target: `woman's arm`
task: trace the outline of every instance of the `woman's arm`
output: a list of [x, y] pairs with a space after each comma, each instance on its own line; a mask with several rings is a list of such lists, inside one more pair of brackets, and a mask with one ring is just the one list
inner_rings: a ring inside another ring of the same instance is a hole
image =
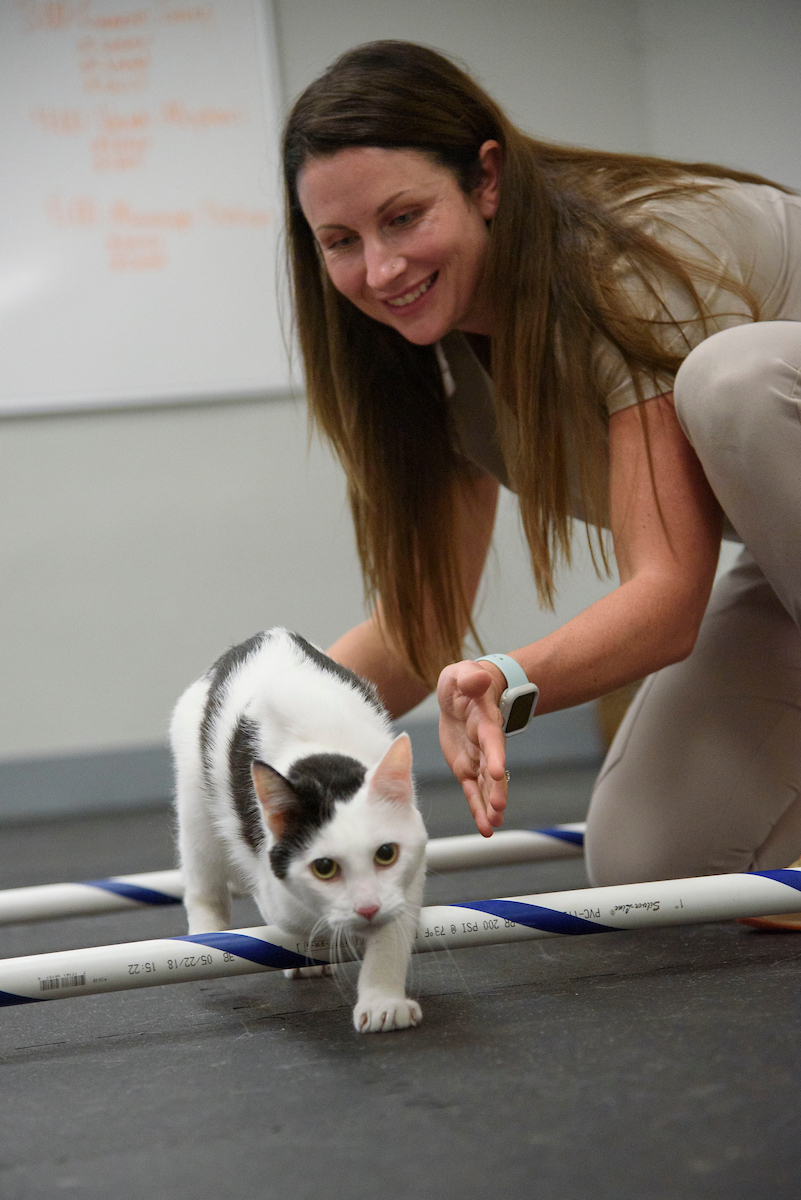
[[[388, 645], [381, 627], [381, 604], [369, 619], [340, 637], [327, 651], [331, 657], [374, 683], [393, 718], [399, 717], [420, 702], [429, 694], [429, 690], [408, 671], [401, 656]], [[493, 532], [499, 490], [497, 482], [490, 475], [470, 469], [456, 480], [456, 534], [459, 540], [459, 558], [462, 565], [462, 585], [471, 609], [478, 588]]]
[[[550, 635], [511, 653], [541, 690], [537, 713], [542, 714], [590, 700], [687, 656], [692, 650], [711, 590], [719, 551], [722, 514], [696, 456], [679, 425], [670, 393], [613, 415], [610, 421], [610, 519], [621, 586]], [[464, 662], [445, 669], [438, 684], [443, 752], [463, 786], [479, 831], [488, 836], [501, 822], [506, 799], [504, 741], [497, 704], [506, 682], [493, 664]], [[641, 413], [647, 422], [653, 468], [653, 485], [649, 469]]]
[[381, 632], [379, 613], [374, 613], [369, 619], [345, 633], [327, 651], [329, 656], [350, 669], [363, 678], [375, 684], [383, 702], [393, 718], [397, 718], [422, 701], [429, 693], [428, 689], [407, 671], [402, 661], [388, 646]]

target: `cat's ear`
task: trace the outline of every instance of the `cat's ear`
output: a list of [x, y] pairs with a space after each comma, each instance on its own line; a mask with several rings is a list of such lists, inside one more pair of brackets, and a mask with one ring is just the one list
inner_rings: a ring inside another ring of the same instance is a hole
[[371, 771], [369, 781], [369, 794], [371, 798], [388, 800], [398, 803], [408, 803], [413, 797], [412, 774], [412, 748], [408, 734], [402, 733], [395, 739], [379, 762]]
[[251, 767], [251, 774], [256, 795], [262, 808], [268, 826], [275, 839], [280, 839], [284, 832], [288, 811], [296, 798], [289, 782], [276, 770], [260, 760], [253, 760]]

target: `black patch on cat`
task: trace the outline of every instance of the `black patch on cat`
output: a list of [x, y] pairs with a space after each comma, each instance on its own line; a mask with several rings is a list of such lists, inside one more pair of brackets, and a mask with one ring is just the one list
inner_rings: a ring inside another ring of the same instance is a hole
[[286, 811], [286, 825], [284, 834], [270, 852], [270, 861], [274, 873], [280, 880], [286, 876], [289, 862], [311, 839], [315, 832], [331, 818], [336, 801], [350, 799], [364, 783], [366, 769], [364, 765], [351, 757], [334, 753], [320, 753], [296, 760], [285, 777], [297, 801]]
[[269, 634], [261, 632], [243, 642], [230, 648], [216, 660], [208, 672], [211, 682], [199, 731], [199, 737], [202, 762], [207, 775], [211, 767], [210, 754], [210, 743], [213, 727], [222, 707], [226, 685], [232, 673], [250, 657], [262, 645]]
[[357, 690], [365, 700], [369, 703], [382, 715], [386, 715], [386, 710], [381, 701], [374, 685], [365, 680], [349, 669], [338, 663], [313, 646], [299, 634], [288, 631], [289, 635], [298, 647], [318, 668], [335, 676], [345, 683]]
[[228, 751], [231, 793], [243, 838], [250, 848], [256, 853], [265, 841], [265, 832], [260, 805], [256, 796], [251, 774], [251, 764], [254, 758], [258, 730], [255, 723], [241, 717], [230, 739]]

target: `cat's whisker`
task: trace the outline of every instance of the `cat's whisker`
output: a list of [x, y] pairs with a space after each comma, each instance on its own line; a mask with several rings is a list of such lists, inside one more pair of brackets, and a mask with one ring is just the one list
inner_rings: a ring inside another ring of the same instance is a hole
[[338, 964], [338, 969], [334, 969], [333, 976], [334, 982], [341, 997], [350, 1003], [353, 990], [349, 974], [345, 969], [353, 957], [347, 929], [343, 924], [338, 924], [332, 927], [330, 936], [331, 960]]
[[310, 949], [310, 957], [314, 957], [313, 948], [313, 943], [319, 938], [328, 940], [327, 920], [323, 917], [319, 917], [312, 926], [308, 938], [309, 941], [312, 945], [312, 949]]
[[336, 927], [336, 944], [338, 957], [338, 961], [343, 962], [351, 961], [359, 956], [357, 952], [355, 943], [353, 939], [349, 925], [343, 922]]
[[[410, 955], [410, 989], [417, 994], [424, 972], [434, 972], [437, 978], [444, 981], [448, 967], [453, 969], [466, 993], [470, 994], [470, 986], [462, 971], [457, 959], [449, 948], [436, 946], [438, 953], [434, 955]], [[406, 920], [400, 923], [403, 934], [408, 941], [410, 954], [414, 940], [414, 935], [419, 915], [419, 908], [406, 901], [402, 907], [402, 912]]]

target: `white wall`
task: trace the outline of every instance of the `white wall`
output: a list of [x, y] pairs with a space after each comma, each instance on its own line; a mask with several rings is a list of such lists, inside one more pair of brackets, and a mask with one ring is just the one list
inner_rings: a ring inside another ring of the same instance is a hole
[[[339, 472], [319, 446], [307, 455], [302, 407], [291, 400], [249, 405], [17, 419], [0, 423], [0, 565], [0, 759], [161, 743], [170, 706], [182, 688], [227, 645], [268, 624], [287, 623], [324, 644], [362, 616], [361, 590]], [[723, 159], [791, 179], [790, 168], [781, 171], [765, 131], [783, 125], [775, 150], [797, 138], [792, 170], [798, 171], [798, 70], [799, 34], [793, 4], [731, 1], [694, 6], [681, 0], [493, 0], [406, 0], [279, 0], [277, 11], [286, 94], [291, 97], [343, 48], [371, 38], [390, 36], [429, 42], [459, 54], [524, 125], [546, 136], [608, 147]], [[538, 613], [511, 497], [504, 498], [496, 557], [489, 563], [479, 623], [489, 648], [510, 648], [547, 631], [605, 591], [586, 566], [564, 580], [557, 615]], [[780, 59], [782, 96], [779, 102], [766, 73]], [[730, 64], [740, 64], [737, 87], [728, 87]]]
[[519, 123], [533, 133], [560, 140], [635, 151], [646, 150], [641, 100], [640, 55], [636, 0], [405, 0], [401, 5], [387, 0], [281, 0], [276, 4], [285, 92], [290, 101], [340, 53], [356, 44], [383, 37], [421, 41], [459, 57]]
[[319, 446], [308, 456], [302, 403], [281, 402], [135, 412], [11, 421], [0, 427], [0, 492], [5, 519], [0, 530], [4, 583], [0, 593], [0, 751], [5, 757], [162, 742], [170, 709], [180, 691], [228, 645], [269, 624], [289, 623], [324, 643], [361, 616], [361, 591], [339, 473]]
[[640, 0], [645, 86], [643, 116], [651, 149], [657, 154], [697, 161], [714, 161], [756, 172], [801, 189], [801, 2], [792, 0]]

